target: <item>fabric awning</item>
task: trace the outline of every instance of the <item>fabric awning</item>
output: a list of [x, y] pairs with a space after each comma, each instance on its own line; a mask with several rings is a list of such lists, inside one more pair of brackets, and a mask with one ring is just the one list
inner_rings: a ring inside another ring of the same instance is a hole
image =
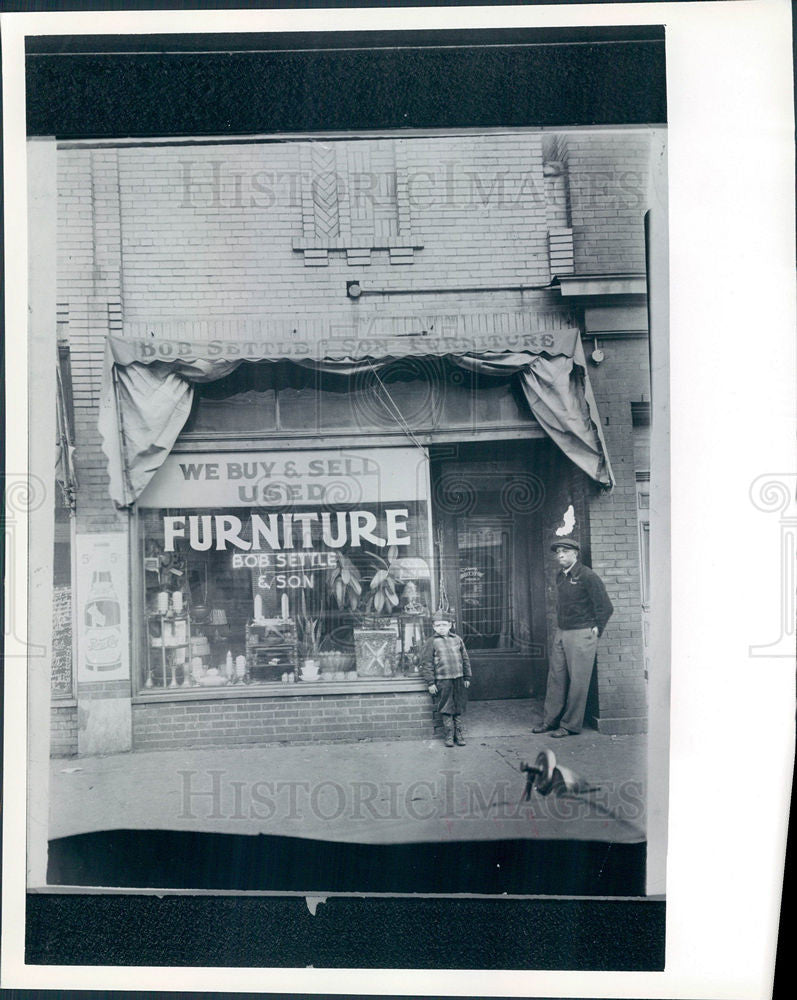
[[[99, 426], [110, 474], [110, 495], [119, 508], [134, 503], [170, 453], [190, 414], [195, 385], [223, 379], [243, 363], [286, 359], [271, 355], [268, 346], [234, 341], [182, 342], [109, 337], [106, 344], [104, 378], [100, 404]], [[379, 370], [405, 354], [438, 353], [465, 369], [485, 376], [516, 374], [532, 415], [556, 444], [580, 468], [599, 484], [610, 488], [614, 482], [578, 332], [566, 329], [541, 338], [537, 350], [531, 337], [520, 352], [437, 353], [431, 346], [399, 343], [395, 353], [364, 357], [287, 357], [291, 362], [325, 372], [350, 375], [366, 370]]]

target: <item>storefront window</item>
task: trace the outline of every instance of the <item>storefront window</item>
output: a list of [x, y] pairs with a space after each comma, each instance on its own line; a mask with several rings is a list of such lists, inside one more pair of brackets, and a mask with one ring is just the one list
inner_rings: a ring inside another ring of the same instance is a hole
[[[411, 676], [417, 672], [420, 647], [428, 630], [433, 606], [425, 458], [417, 449], [375, 449], [356, 452], [311, 452], [259, 455], [172, 456], [149, 491], [148, 500], [169, 499], [169, 506], [139, 508], [139, 534], [143, 569], [142, 630], [144, 653], [140, 683], [143, 691], [340, 681]], [[226, 505], [189, 506], [193, 497], [204, 492], [208, 500], [228, 498]], [[189, 503], [173, 505], [178, 493]], [[255, 497], [260, 504], [244, 505], [243, 500]]]
[[363, 433], [395, 431], [397, 409], [409, 425], [418, 430], [527, 426], [534, 421], [514, 376], [477, 375], [443, 358], [409, 358], [387, 366], [378, 374], [366, 369], [352, 377], [309, 369], [288, 362], [243, 364], [227, 377], [196, 387], [193, 406], [183, 434], [200, 437], [239, 434], [244, 426], [249, 433], [289, 432], [318, 433], [347, 430]]

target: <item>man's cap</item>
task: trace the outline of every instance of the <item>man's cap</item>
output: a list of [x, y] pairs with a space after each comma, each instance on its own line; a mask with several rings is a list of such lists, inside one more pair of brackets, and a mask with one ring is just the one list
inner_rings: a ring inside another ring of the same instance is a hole
[[580, 551], [580, 546], [578, 542], [571, 538], [559, 538], [552, 543], [550, 547], [552, 552], [559, 548], [565, 548]]

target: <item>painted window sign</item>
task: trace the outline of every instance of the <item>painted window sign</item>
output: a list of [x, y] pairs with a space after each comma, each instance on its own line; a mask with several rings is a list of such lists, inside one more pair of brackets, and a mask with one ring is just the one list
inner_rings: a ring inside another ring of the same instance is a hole
[[397, 448], [271, 452], [171, 454], [137, 505], [143, 574], [141, 639], [147, 654], [139, 680], [139, 690], [249, 685], [303, 681], [351, 680], [370, 675], [362, 635], [381, 640], [388, 651], [378, 676], [404, 675], [416, 669], [424, 622], [433, 604], [427, 455], [420, 448]]
[[248, 538], [243, 535], [244, 521], [236, 515], [216, 514], [164, 515], [164, 545], [166, 552], [174, 551], [176, 538], [187, 539], [191, 549], [198, 551], [235, 549], [252, 551], [290, 549], [295, 547], [312, 548], [314, 544], [313, 525], [320, 525], [323, 544], [333, 549], [347, 546], [360, 547], [364, 540], [380, 547], [409, 545], [411, 540], [407, 530], [409, 508], [384, 508], [379, 519], [374, 512], [367, 510], [324, 512], [311, 511], [249, 516]]
[[409, 497], [427, 499], [428, 457], [418, 448], [392, 448], [310, 450], [299, 452], [255, 452], [240, 454], [218, 452], [189, 455], [174, 453], [169, 455], [139, 499], [141, 508], [214, 508], [251, 507], [282, 510], [304, 505], [343, 509], [369, 504], [405, 500]]

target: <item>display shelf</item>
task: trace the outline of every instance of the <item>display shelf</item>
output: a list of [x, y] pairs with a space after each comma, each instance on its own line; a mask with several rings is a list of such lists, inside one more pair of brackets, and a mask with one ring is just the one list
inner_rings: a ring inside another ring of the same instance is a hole
[[[147, 613], [147, 636], [149, 651], [147, 676], [144, 687], [150, 689], [156, 685], [153, 676], [156, 666], [160, 667], [163, 688], [169, 687], [190, 686], [190, 678], [191, 617], [187, 608], [180, 612], [169, 611], [165, 612], [156, 611]], [[153, 651], [160, 651], [160, 660], [159, 664], [153, 662]], [[178, 668], [182, 668], [183, 681], [181, 685], [177, 680]], [[184, 651], [182, 658], [178, 660], [176, 654], [179, 649]], [[176, 627], [184, 623], [184, 636], [180, 634], [183, 630]], [[152, 634], [157, 625], [158, 635]]]
[[293, 619], [272, 619], [251, 622], [246, 625], [246, 647], [247, 673], [252, 681], [280, 680], [283, 673], [298, 673], [298, 642], [296, 624]]

